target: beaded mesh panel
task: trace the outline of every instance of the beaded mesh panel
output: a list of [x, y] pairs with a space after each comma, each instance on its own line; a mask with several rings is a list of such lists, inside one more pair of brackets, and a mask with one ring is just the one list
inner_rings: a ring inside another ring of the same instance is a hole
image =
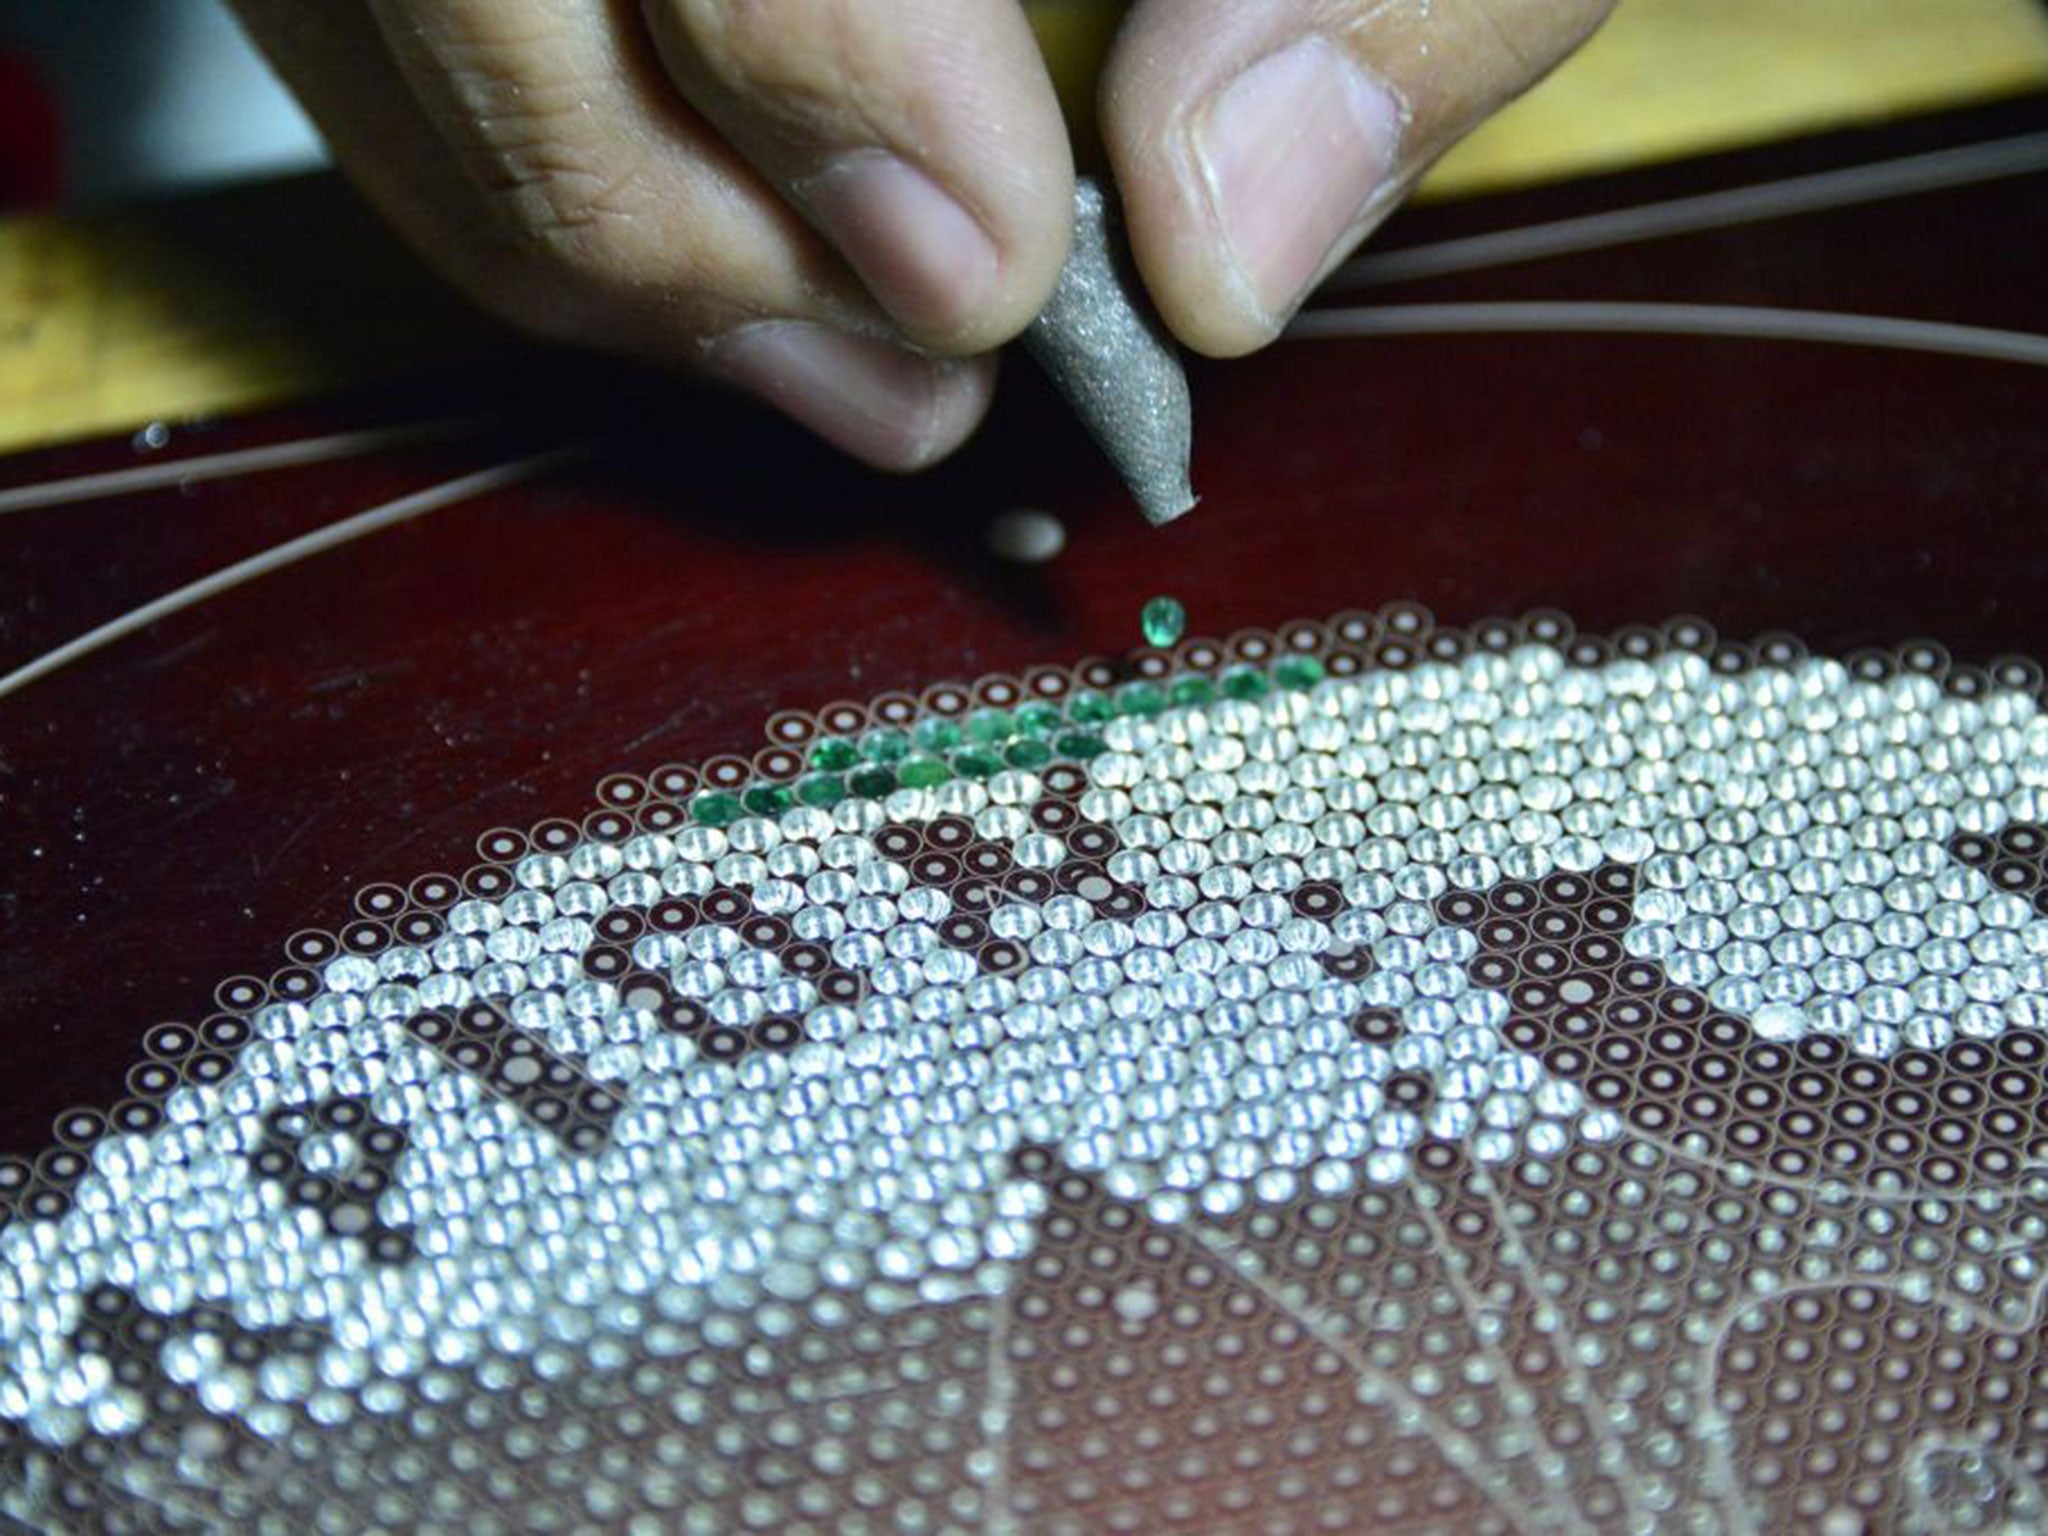
[[212, 1017], [150, 1030], [124, 1103], [61, 1116], [48, 1152], [0, 1172], [0, 1511], [45, 1530], [1070, 1532], [2029, 1531], [2048, 1527], [2042, 1248], [2048, 1232], [2048, 725], [2031, 665], [1955, 669], [1932, 647], [1817, 661], [1788, 639], [1724, 646], [1698, 623], [1585, 639], [1554, 615], [1454, 632], [1399, 609], [772, 719], [761, 754], [605, 779], [587, 819], [486, 834], [476, 868], [362, 891], [353, 920], [291, 939], [283, 969], [223, 981]]

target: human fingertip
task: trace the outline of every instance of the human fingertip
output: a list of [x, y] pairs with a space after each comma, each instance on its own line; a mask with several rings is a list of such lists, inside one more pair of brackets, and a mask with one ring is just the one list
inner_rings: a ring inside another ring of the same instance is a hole
[[876, 300], [914, 336], [942, 343], [972, 329], [997, 297], [1003, 269], [997, 245], [977, 218], [927, 173], [886, 149], [860, 149], [844, 155], [798, 189], [826, 235], [833, 241]]
[[989, 358], [935, 359], [891, 343], [808, 321], [770, 320], [748, 324], [715, 339], [706, 350], [705, 361], [713, 372], [758, 396], [838, 448], [881, 469], [911, 471], [928, 467], [958, 447], [984, 415], [992, 392], [993, 368]]
[[1181, 162], [1196, 183], [1186, 189], [1190, 205], [1207, 208], [1213, 221], [1211, 249], [1220, 269], [1217, 290], [1236, 299], [1241, 309], [1234, 331], [1243, 351], [1272, 338], [1391, 184], [1400, 151], [1404, 113], [1394, 91], [1359, 65], [1345, 49], [1313, 33], [1262, 56], [1222, 83], [1191, 121], [1192, 154]]

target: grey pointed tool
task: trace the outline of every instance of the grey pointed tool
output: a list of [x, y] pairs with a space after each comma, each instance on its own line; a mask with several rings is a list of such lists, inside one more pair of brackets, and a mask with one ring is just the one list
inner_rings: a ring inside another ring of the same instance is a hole
[[1193, 417], [1188, 385], [1174, 345], [1144, 298], [1123, 243], [1110, 199], [1095, 180], [1083, 177], [1077, 184], [1073, 249], [1047, 305], [1025, 333], [1024, 342], [1123, 477], [1148, 522], [1159, 526], [1180, 516], [1196, 504], [1189, 477]]

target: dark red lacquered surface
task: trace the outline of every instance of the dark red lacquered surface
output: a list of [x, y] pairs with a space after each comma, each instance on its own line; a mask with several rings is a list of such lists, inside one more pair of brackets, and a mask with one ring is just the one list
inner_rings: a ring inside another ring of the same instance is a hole
[[[595, 443], [584, 463], [356, 542], [191, 609], [0, 699], [0, 1017], [11, 1059], [0, 1079], [0, 1149], [34, 1152], [59, 1109], [115, 1099], [147, 1025], [208, 1015], [222, 976], [275, 970], [295, 928], [339, 924], [361, 884], [466, 867], [485, 828], [586, 811], [601, 773], [757, 750], [769, 713], [1134, 645], [1142, 599], [1171, 590], [1204, 634], [1414, 598], [1451, 623], [1547, 606], [1594, 630], [1696, 613], [1732, 637], [1789, 629], [1823, 652], [1928, 635], [1965, 660], [2048, 652], [2041, 598], [2048, 551], [2048, 372], [2015, 364], [1796, 343], [1639, 337], [1506, 336], [1288, 343], [1250, 361], [1196, 368], [1198, 513], [1163, 534], [1146, 531], [1058, 405], [1018, 366], [985, 434], [953, 464], [913, 482], [865, 474], [738, 404], [577, 365], [565, 383], [539, 358], [526, 375], [294, 411], [180, 436], [157, 458], [428, 415], [499, 412], [500, 429], [346, 462], [18, 514], [0, 526], [0, 671], [231, 560], [429, 484], [563, 440]], [[2040, 176], [1381, 290], [1375, 302], [1571, 298], [1814, 306], [2034, 330], [2048, 327], [2037, 269], [2048, 213]], [[1388, 247], [2048, 126], [2038, 100], [1947, 120], [1405, 216], [1385, 237]], [[1055, 508], [1070, 531], [1069, 551], [1049, 568], [1006, 567], [982, 550], [985, 521], [1016, 504]], [[30, 456], [0, 468], [0, 485], [119, 466], [146, 458], [124, 440]]]

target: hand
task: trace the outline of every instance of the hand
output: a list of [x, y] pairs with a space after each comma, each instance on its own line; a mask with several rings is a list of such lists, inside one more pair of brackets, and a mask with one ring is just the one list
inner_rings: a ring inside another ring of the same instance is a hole
[[[993, 349], [1022, 329], [1045, 301], [1067, 251], [1073, 166], [1053, 90], [1018, 0], [236, 0], [247, 25], [324, 129], [340, 162], [384, 213], [450, 278], [491, 309], [533, 331], [660, 362], [695, 364], [763, 397], [844, 449], [884, 468], [917, 469], [951, 452], [977, 425], [993, 389]], [[1124, 25], [1101, 84], [1102, 126], [1138, 264], [1167, 324], [1193, 349], [1232, 356], [1271, 341], [1311, 285], [1347, 254], [1445, 147], [1555, 64], [1593, 29], [1613, 0], [1141, 0]]]

